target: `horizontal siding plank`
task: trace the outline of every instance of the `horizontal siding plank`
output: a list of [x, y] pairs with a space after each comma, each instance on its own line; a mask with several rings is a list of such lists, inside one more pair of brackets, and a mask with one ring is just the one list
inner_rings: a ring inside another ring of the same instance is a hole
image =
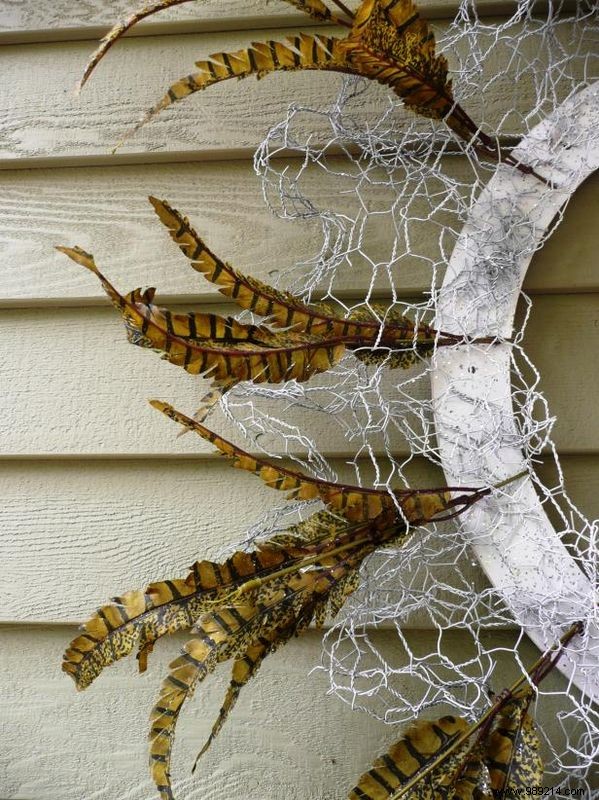
[[[322, 241], [321, 222], [304, 220], [292, 222], [274, 217], [263, 201], [261, 185], [249, 160], [146, 167], [78, 168], [0, 172], [0, 245], [4, 251], [0, 301], [5, 305], [104, 303], [108, 301], [98, 282], [54, 251], [56, 243], [77, 244], [94, 253], [100, 266], [123, 290], [140, 284], [157, 286], [160, 296], [179, 301], [223, 301], [216, 289], [190, 269], [188, 262], [171, 240], [147, 200], [149, 193], [165, 199], [186, 214], [214, 252], [240, 269], [270, 283], [287, 270], [319, 253]], [[418, 257], [400, 258], [393, 271], [396, 285], [401, 294], [417, 291], [430, 283], [429, 259], [442, 264], [438, 226], [456, 222], [449, 214], [440, 211], [426, 224], [417, 221], [409, 228]], [[360, 199], [340, 192], [353, 187], [353, 182], [331, 176], [316, 168], [305, 171], [302, 181], [303, 190], [317, 207], [334, 210], [360, 222]], [[340, 264], [333, 290], [340, 295], [365, 295], [373, 278], [373, 269], [364, 258], [354, 254], [351, 263]], [[374, 264], [393, 259], [393, 238], [389, 234], [388, 215], [372, 216], [366, 231], [363, 248]], [[391, 203], [389, 192], [374, 185], [361, 191], [362, 200], [373, 210], [384, 210]], [[468, 177], [468, 164], [456, 158], [446, 160], [447, 173], [462, 181]], [[378, 295], [390, 291], [387, 270], [381, 270], [373, 285]], [[426, 201], [411, 203], [410, 213], [422, 217], [431, 214]], [[329, 167], [340, 172], [348, 166], [343, 159], [330, 159]], [[289, 170], [298, 170], [299, 162], [289, 161]]]
[[[3, 442], [1, 457], [87, 455], [179, 455], [211, 452], [211, 448], [192, 435], [175, 439], [176, 426], [149, 407], [145, 399], [155, 397], [171, 402], [188, 413], [193, 411], [207, 383], [161, 360], [154, 353], [134, 348], [127, 342], [119, 320], [112, 309], [99, 307], [86, 309], [5, 309], [0, 316], [0, 335], [5, 355], [0, 368], [0, 378], [7, 389], [0, 397], [0, 413]], [[599, 348], [599, 334], [597, 294], [580, 295], [546, 295], [537, 297], [525, 339], [526, 351], [540, 371], [552, 414], [558, 417], [554, 439], [560, 451], [574, 454], [599, 452], [599, 427], [587, 424], [599, 391], [599, 372], [588, 367]], [[316, 442], [326, 442], [325, 451], [334, 457], [356, 452], [356, 443], [346, 440], [341, 423], [332, 427], [330, 414], [296, 407], [288, 412], [282, 402], [259, 400], [257, 406], [296, 425]], [[392, 398], [396, 382], [405, 379], [405, 373], [386, 370], [383, 387], [384, 396]], [[391, 441], [398, 454], [408, 452], [398, 433]], [[423, 396], [427, 388], [424, 380], [413, 385], [414, 396]], [[325, 374], [310, 381], [310, 387], [330, 378]], [[228, 429], [228, 435], [240, 442], [240, 435]], [[370, 442], [375, 449], [380, 445], [374, 436]]]
[[[83, 5], [63, 0], [56, 2], [44, 2], [36, 6], [8, 0], [0, 9], [0, 42], [9, 43], [98, 38], [117, 22], [129, 16], [134, 9], [143, 8], [143, 3], [133, 3], [128, 0], [91, 0]], [[159, 13], [139, 23], [128, 35], [142, 36], [177, 31], [207, 31], [282, 26], [300, 24], [307, 17], [285, 2], [266, 2], [262, 0], [204, 0], [200, 2], [190, 2]], [[436, 2], [432, 4], [434, 8], [446, 6], [453, 11], [456, 3], [449, 0], [444, 3]]]
[[[9, 0], [0, 6], [0, 43], [77, 39], [99, 37], [117, 21], [129, 15], [133, 7], [143, 7], [141, 3], [132, 6], [130, 0], [89, 0], [84, 4], [74, 4], [66, 0], [60, 0], [32, 5], [15, 0]], [[133, 35], [153, 35], [167, 32], [229, 30], [278, 26], [297, 26], [305, 23], [307, 17], [287, 3], [270, 0], [204, 0], [200, 3], [191, 3], [170, 9], [140, 23], [133, 31]], [[420, 0], [419, 6], [422, 16], [429, 18], [454, 17], [459, 4], [456, 0]], [[516, 3], [503, 0], [477, 0], [476, 9], [479, 16], [495, 14], [512, 14]], [[357, 8], [356, 0], [348, 0], [347, 5], [351, 8]], [[546, 3], [538, 3], [538, 7], [545, 7]], [[571, 7], [572, 3], [566, 2], [566, 6]]]
[[[259, 521], [267, 510], [285, 504], [282, 495], [263, 486], [257, 479], [233, 470], [221, 460], [201, 464], [145, 461], [99, 462], [82, 460], [75, 462], [0, 462], [3, 503], [0, 515], [0, 562], [3, 566], [4, 591], [0, 622], [80, 623], [109, 598], [156, 580], [185, 576], [188, 567], [199, 558], [217, 558], [222, 549], [243, 541], [249, 527]], [[563, 457], [562, 465], [571, 499], [590, 519], [599, 518], [599, 499], [596, 488], [599, 477], [599, 456]], [[442, 474], [422, 459], [415, 459], [407, 475], [412, 486], [443, 485]], [[488, 586], [480, 570], [467, 561], [462, 566], [471, 586]], [[332, 461], [339, 475], [347, 481], [356, 480], [352, 470], [341, 462]], [[550, 485], [556, 483], [548, 461], [539, 468], [540, 477]], [[430, 621], [425, 613], [411, 618], [410, 627], [428, 627]], [[452, 584], [452, 567], [439, 568], [438, 579]], [[368, 484], [368, 471], [362, 462], [360, 469]], [[224, 508], [223, 495], [231, 499]], [[31, 587], [44, 587], [43, 591], [31, 591]]]
[[526, 353], [539, 371], [541, 377], [539, 388], [547, 398], [549, 405], [549, 413], [556, 418], [553, 439], [561, 453], [588, 453], [597, 451], [599, 443], [599, 420], [597, 416], [597, 406], [593, 399], [599, 396], [599, 372], [594, 365], [594, 355], [599, 350], [599, 294], [582, 295], [543, 296], [535, 299], [529, 324], [526, 330], [523, 345]]
[[[188, 73], [196, 60], [214, 52], [247, 46], [252, 40], [281, 36], [281, 30], [217, 33], [131, 38], [118, 45], [80, 97], [74, 97], [71, 90], [81, 73], [93, 42], [9, 46], [0, 51], [0, 73], [4, 76], [0, 90], [0, 168], [91, 161], [110, 164], [142, 155], [146, 161], [169, 154], [191, 158], [235, 157], [253, 151], [268, 128], [283, 117], [290, 100], [303, 105], [321, 107], [334, 98], [342, 78], [329, 74], [281, 74], [261, 83], [251, 80], [218, 86], [167, 111], [128, 142], [116, 158], [108, 155], [122, 136], [166, 90], [170, 82]], [[484, 64], [493, 81], [484, 94], [485, 119], [481, 118], [483, 98], [477, 95], [468, 104], [468, 112], [491, 129], [504, 119], [506, 95], [514, 105], [511, 118], [516, 128], [510, 132], [503, 124], [503, 133], [520, 131], [520, 114], [528, 114], [536, 94], [533, 70], [522, 71], [518, 78], [518, 91], [512, 99], [514, 79], [504, 65], [512, 63], [509, 39], [502, 37]], [[356, 120], [369, 121], [386, 107], [386, 88], [373, 84], [353, 102]], [[531, 33], [523, 46], [531, 60], [537, 56], [543, 40]], [[314, 141], [331, 136], [312, 120], [307, 124]], [[398, 108], [397, 119], [413, 121], [413, 114]], [[565, 24], [558, 35], [566, 41], [570, 30]], [[593, 68], [590, 62], [584, 65], [589, 75]], [[578, 59], [572, 69], [583, 68]], [[431, 121], [421, 121], [427, 130]]]
[[[266, 281], [278, 280], [286, 286], [285, 271], [318, 253], [322, 239], [320, 223], [303, 220], [292, 223], [273, 217], [263, 202], [260, 183], [249, 161], [139, 167], [75, 168], [0, 172], [0, 249], [3, 254], [0, 306], [24, 306], [102, 304], [109, 302], [97, 281], [53, 250], [56, 244], [77, 244], [94, 253], [103, 270], [123, 291], [142, 284], [158, 287], [159, 296], [170, 302], [218, 302], [223, 296], [189, 268], [188, 263], [169, 238], [146, 199], [150, 193], [162, 197], [187, 214], [213, 251], [240, 269]], [[591, 291], [599, 289], [599, 276], [595, 267], [596, 238], [592, 223], [599, 213], [599, 174], [584, 183], [567, 208], [561, 225], [534, 258], [524, 286], [529, 293]], [[450, 213], [438, 212], [424, 223], [415, 221], [409, 226], [411, 255], [399, 260], [393, 268], [394, 289], [403, 296], [430, 288], [429, 260], [439, 265], [439, 279], [442, 275], [443, 254], [439, 245], [439, 225], [457, 225]], [[339, 211], [354, 219], [359, 219], [358, 196], [340, 193], [353, 184], [311, 168], [301, 182], [315, 206]], [[381, 269], [374, 278], [371, 265], [356, 253], [350, 263], [340, 265], [332, 290], [339, 297], [363, 297], [373, 281], [375, 296], [390, 292], [389, 276]], [[375, 264], [390, 261], [393, 243], [386, 216], [374, 215], [369, 222], [363, 250]], [[376, 184], [360, 193], [370, 210], [383, 210], [390, 202], [388, 194]], [[469, 180], [469, 168], [461, 158], [446, 158], [443, 171], [458, 181]], [[430, 212], [424, 201], [411, 201], [409, 214], [426, 218]], [[329, 161], [330, 168], [341, 172], [346, 165], [341, 158]]]
[[[189, 769], [208, 734], [226, 689], [227, 667], [210, 677], [181, 715], [174, 752], [173, 775], [176, 796], [188, 800], [228, 798], [235, 800], [315, 800], [345, 796], [363, 771], [398, 738], [398, 728], [353, 711], [336, 697], [326, 695], [330, 682], [325, 672], [308, 673], [320, 662], [321, 636], [310, 631], [268, 658], [255, 679], [243, 692], [224, 729], [192, 778]], [[59, 671], [62, 651], [76, 631], [24, 627], [0, 629], [0, 694], [3, 711], [0, 728], [3, 745], [2, 796], [10, 800], [54, 800], [58, 796], [99, 800], [145, 800], [156, 796], [147, 771], [147, 718], [161, 678], [184, 640], [178, 637], [161, 643], [151, 658], [148, 673], [141, 677], [134, 674], [135, 665], [125, 660], [108, 669], [86, 693], [76, 694], [71, 679]], [[514, 643], [513, 633], [493, 632], [493, 643], [506, 649], [499, 657], [493, 689], [499, 690], [518, 674], [509, 653]], [[562, 745], [557, 716], [559, 702], [548, 698], [539, 703], [536, 712], [546, 734]], [[403, 664], [405, 657], [396, 640], [386, 633], [372, 635], [373, 644], [390, 659]], [[446, 656], [462, 659], [471, 646], [464, 635], [452, 634], [443, 639]], [[407, 640], [420, 651], [437, 649], [434, 635], [414, 631]], [[526, 663], [536, 658], [536, 649], [526, 642], [521, 650]], [[563, 687], [559, 675], [551, 675], [544, 684], [555, 691]], [[400, 691], [410, 693], [404, 677]]]

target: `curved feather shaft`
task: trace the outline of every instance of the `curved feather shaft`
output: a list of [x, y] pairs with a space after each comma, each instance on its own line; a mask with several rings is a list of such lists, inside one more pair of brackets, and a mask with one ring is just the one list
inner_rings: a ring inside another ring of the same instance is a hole
[[[344, 41], [350, 61], [364, 76], [389, 86], [403, 101], [406, 107], [423, 116], [444, 121], [459, 137], [472, 144], [481, 153], [495, 161], [500, 161], [502, 156], [498, 142], [484, 133], [454, 98], [446, 59], [441, 55], [436, 55], [434, 36], [427, 22], [421, 19], [416, 5], [410, 0], [364, 0], [355, 17], [352, 32]], [[530, 167], [521, 163], [508, 154], [503, 159], [525, 174], [532, 174], [543, 182], [548, 182]]]
[[77, 88], [79, 92], [88, 80], [98, 64], [110, 49], [121, 37], [138, 23], [144, 19], [166, 9], [191, 1], [189, 0], [159, 0], [158, 2], [152, 3], [134, 12], [117, 24], [102, 38], [98, 47], [89, 59], [87, 63]]
[[[184, 77], [172, 85], [167, 93], [127, 135], [125, 140], [156, 114], [181, 99], [225, 80], [253, 75], [260, 78], [273, 72], [317, 69], [360, 75], [388, 86], [402, 99], [407, 108], [426, 117], [443, 121], [462, 138], [488, 157], [498, 161], [502, 158], [498, 142], [485, 134], [453, 97], [446, 58], [436, 54], [434, 36], [426, 21], [421, 19], [416, 5], [410, 0], [363, 0], [355, 15], [339, 0], [332, 0], [348, 18], [336, 16], [321, 0], [285, 0], [319, 21], [333, 22], [350, 27], [350, 34], [343, 39], [301, 33], [280, 42], [272, 41], [254, 43], [248, 48], [229, 53], [223, 52], [212, 54], [207, 59], [196, 62], [199, 71]], [[139, 21], [169, 6], [183, 3], [188, 0], [162, 0], [135, 13], [114, 27], [104, 39], [87, 64], [80, 86], [84, 84], [105, 53], [122, 35]], [[526, 174], [532, 174], [546, 184], [546, 179], [508, 154], [504, 160]]]
[[[213, 280], [221, 283], [221, 291], [235, 298], [241, 306], [263, 314], [298, 329], [278, 333], [267, 327], [241, 323], [230, 317], [201, 313], [178, 314], [152, 304], [155, 289], [135, 290], [123, 297], [97, 268], [92, 255], [79, 248], [57, 248], [98, 277], [112, 302], [123, 318], [129, 339], [133, 344], [161, 352], [165, 359], [193, 374], [208, 375], [216, 382], [227, 388], [241, 381], [277, 383], [293, 379], [302, 382], [333, 367], [349, 348], [363, 362], [406, 368], [433, 352], [435, 344], [454, 343], [457, 339], [439, 340], [437, 333], [426, 325], [415, 328], [414, 323], [391, 309], [384, 313], [386, 320], [382, 328], [369, 311], [357, 310], [346, 319], [339, 319], [328, 306], [307, 306], [293, 296], [241, 275], [216, 258], [205, 247], [186, 219], [165, 203], [154, 201], [154, 205], [177, 243], [186, 252], [193, 243], [194, 253], [203, 253], [192, 261]], [[394, 348], [411, 341], [411, 347], [396, 352]], [[367, 347], [375, 341], [391, 349]], [[176, 231], [172, 221], [178, 221]]]
[[150, 201], [158, 217], [182, 252], [189, 260], [193, 269], [202, 274], [207, 280], [215, 285], [222, 294], [231, 299], [243, 309], [269, 319], [273, 325], [306, 333], [328, 332], [335, 319], [332, 307], [322, 305], [316, 307], [305, 304], [291, 293], [278, 290], [253, 277], [241, 273], [210, 250], [204, 241], [195, 230], [188, 219], [166, 201], [150, 196]]
[[[376, 520], [381, 528], [386, 528], [400, 518], [399, 506], [409, 522], [420, 524], [451, 508], [453, 503], [449, 489], [414, 490], [406, 489], [394, 490], [393, 495], [383, 490], [344, 485], [311, 477], [299, 472], [274, 465], [271, 461], [253, 456], [214, 433], [209, 429], [178, 411], [164, 401], [152, 400], [150, 404], [171, 419], [196, 433], [211, 443], [224, 455], [232, 460], [234, 466], [258, 475], [268, 487], [289, 492], [288, 497], [299, 500], [320, 499], [334, 512], [353, 522]], [[465, 490], [476, 495], [478, 490]]]

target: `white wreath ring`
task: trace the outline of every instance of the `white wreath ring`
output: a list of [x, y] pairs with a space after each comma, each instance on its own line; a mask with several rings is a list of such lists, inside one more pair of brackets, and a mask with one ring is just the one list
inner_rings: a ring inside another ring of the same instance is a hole
[[[537, 171], [550, 180], [554, 188], [501, 165], [474, 205], [456, 244], [438, 298], [435, 328], [475, 337], [497, 336], [508, 340], [512, 335], [517, 301], [529, 263], [556, 215], [583, 180], [599, 167], [599, 83], [574, 94], [524, 138], [514, 153], [524, 163], [534, 163]], [[471, 537], [473, 549], [485, 573], [533, 641], [543, 650], [577, 620], [586, 618], [596, 600], [595, 589], [558, 536], [546, 514], [530, 479], [514, 484], [475, 505], [462, 519], [462, 528]], [[438, 349], [431, 374], [433, 404], [439, 449], [448, 485], [456, 485], [465, 478], [489, 485], [527, 468], [523, 452], [512, 444], [519, 438], [513, 411], [510, 370], [511, 346], [508, 342], [491, 346], [469, 345]], [[557, 665], [588, 697], [599, 698], [599, 630], [594, 622], [587, 628], [589, 648], [582, 652], [566, 651]], [[499, 246], [506, 266], [501, 278], [503, 304], [497, 310], [496, 277], [484, 268], [492, 252], [496, 264]], [[510, 226], [517, 228], [518, 219], [534, 223], [534, 239], [526, 250], [510, 236]]]

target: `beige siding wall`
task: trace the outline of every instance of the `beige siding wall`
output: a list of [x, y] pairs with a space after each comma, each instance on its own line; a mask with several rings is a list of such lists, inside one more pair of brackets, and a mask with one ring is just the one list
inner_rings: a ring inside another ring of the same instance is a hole
[[[264, 17], [262, 0], [218, 0], [186, 6], [138, 29], [137, 36], [119, 44], [78, 101], [70, 93], [100, 30], [131, 4], [122, 0], [24, 3], [0, 2], [0, 207], [1, 473], [0, 548], [3, 588], [0, 610], [0, 800], [146, 800], [153, 796], [147, 776], [145, 749], [146, 716], [166, 665], [181, 642], [163, 642], [146, 677], [136, 678], [133, 663], [119, 663], [81, 697], [60, 669], [61, 654], [75, 628], [95, 606], [115, 594], [161, 577], [182, 574], [192, 561], [242, 537], [248, 525], [276, 498], [245, 475], [233, 473], [191, 436], [175, 440], [173, 428], [146, 405], [145, 398], [158, 395], [190, 409], [199, 393], [197, 381], [125, 342], [118, 322], [94, 280], [53, 251], [52, 245], [77, 243], [94, 251], [118, 286], [158, 285], [164, 299], [186, 305], [223, 299], [191, 274], [163, 233], [144, 197], [150, 192], [164, 196], [192, 217], [216, 251], [259, 277], [316, 251], [318, 229], [276, 221], [265, 209], [250, 160], [259, 133], [283, 115], [289, 97], [312, 103], [334, 96], [339, 79], [329, 76], [282, 76], [277, 80], [219, 88], [168, 113], [158, 124], [150, 125], [114, 158], [108, 150], [165, 86], [204, 53], [233, 48], [299, 22], [302, 17], [273, 1]], [[343, 797], [357, 775], [392, 739], [393, 730], [327, 696], [327, 676], [307, 673], [319, 662], [320, 636], [312, 632], [270, 658], [196, 778], [187, 778], [190, 760], [208, 731], [224, 690], [224, 671], [199, 694], [182, 723], [174, 768], [184, 799], [319, 800]], [[572, 498], [590, 518], [599, 516], [599, 425], [597, 419], [599, 328], [599, 273], [596, 269], [598, 180], [593, 179], [579, 191], [554, 239], [536, 257], [526, 283], [535, 303], [526, 341], [557, 419], [556, 436]], [[340, 468], [350, 448], [325, 422], [298, 415], [296, 421], [317, 437]], [[424, 288], [423, 276], [408, 263], [402, 290], [408, 296]], [[367, 281], [348, 271], [341, 286], [345, 297], [359, 296]], [[336, 201], [334, 184], [314, 178], [314, 189], [323, 204]], [[443, 21], [455, 4], [426, 2], [426, 14]], [[415, 477], [434, 480], [424, 461], [414, 464]], [[434, 641], [431, 631], [413, 630], [421, 645]], [[377, 104], [374, 91], [360, 112], [367, 115]], [[379, 632], [380, 646], [395, 647], [389, 633]], [[498, 14], [503, 4], [488, 2], [487, 10]], [[222, 513], [223, 493], [228, 497], [227, 516]], [[184, 35], [182, 20], [196, 32]], [[499, 633], [509, 645], [512, 632]], [[386, 247], [381, 235], [374, 246]]]

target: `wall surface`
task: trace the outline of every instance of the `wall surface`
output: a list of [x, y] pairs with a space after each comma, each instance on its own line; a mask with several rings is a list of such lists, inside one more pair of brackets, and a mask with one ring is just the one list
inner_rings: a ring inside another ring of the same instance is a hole
[[[54, 244], [78, 244], [94, 252], [117, 286], [157, 285], [171, 304], [220, 303], [223, 297], [193, 277], [156, 221], [145, 199], [150, 192], [167, 198], [196, 221], [214, 250], [259, 277], [316, 251], [318, 231], [310, 226], [286, 224], [268, 214], [252, 166], [253, 149], [269, 126], [282, 117], [290, 98], [308, 103], [334, 97], [340, 80], [322, 75], [284, 75], [278, 80], [220, 87], [167, 113], [112, 157], [109, 149], [168, 84], [204, 53], [236, 48], [304, 22], [289, 6], [257, 0], [215, 0], [186, 6], [145, 24], [116, 47], [79, 99], [71, 91], [97, 38], [130, 4], [124, 0], [91, 0], [87, 3], [0, 0], [0, 342], [0, 403], [1, 453], [0, 559], [3, 601], [0, 605], [0, 800], [147, 800], [154, 796], [146, 767], [146, 717], [167, 664], [182, 642], [174, 639], [160, 644], [145, 676], [137, 678], [134, 662], [119, 662], [81, 696], [60, 669], [62, 651], [86, 616], [109, 597], [161, 577], [182, 575], [193, 560], [238, 540], [264, 509], [281, 501], [246, 475], [235, 474], [192, 436], [175, 439], [173, 428], [149, 408], [144, 398], [157, 396], [191, 410], [201, 391], [196, 379], [129, 345], [98, 283], [53, 250]], [[182, 720], [173, 767], [181, 800], [334, 800], [344, 797], [358, 775], [393, 740], [394, 730], [326, 695], [329, 681], [323, 672], [307, 675], [320, 658], [320, 635], [312, 631], [271, 657], [232, 715], [227, 727], [192, 780], [189, 765], [212, 724], [226, 684], [224, 670], [199, 693]], [[555, 434], [571, 496], [589, 518], [599, 517], [599, 423], [596, 399], [599, 395], [599, 272], [597, 268], [599, 175], [581, 188], [551, 242], [536, 257], [526, 282], [534, 303], [526, 344], [557, 420]], [[352, 449], [319, 419], [301, 419], [339, 466]], [[454, 12], [454, 1], [422, 3], [439, 27]], [[417, 270], [407, 270], [402, 290], [409, 295], [425, 288]], [[349, 274], [341, 290], [348, 299], [359, 296], [365, 279]], [[401, 657], [391, 633], [381, 631], [381, 646]], [[422, 647], [435, 640], [432, 631], [414, 630]], [[365, 116], [377, 105], [377, 92], [369, 93], [362, 110]], [[483, 1], [481, 10], [500, 14], [506, 4]], [[322, 201], [335, 196], [334, 185], [316, 186]], [[457, 652], [463, 646], [457, 634], [450, 645]], [[509, 647], [514, 632], [499, 632]]]

